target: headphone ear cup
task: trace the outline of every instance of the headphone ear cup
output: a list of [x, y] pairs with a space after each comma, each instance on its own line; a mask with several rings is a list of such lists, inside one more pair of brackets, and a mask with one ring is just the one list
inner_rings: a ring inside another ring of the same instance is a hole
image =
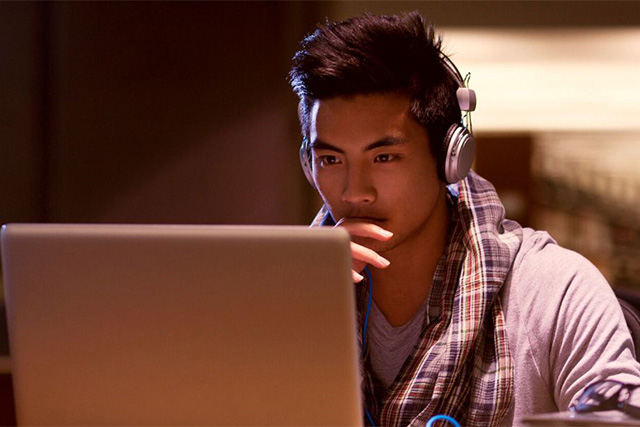
[[455, 125], [450, 126], [446, 133], [442, 144], [438, 153], [437, 162], [437, 170], [439, 179], [443, 182], [448, 183], [446, 173], [447, 153], [451, 142], [452, 134], [455, 129]]
[[474, 157], [475, 145], [475, 141], [472, 135], [462, 126], [458, 124], [454, 124], [448, 129], [442, 146], [438, 163], [438, 173], [441, 180], [448, 184], [455, 183], [465, 178], [472, 166]]
[[308, 147], [307, 148], [306, 138], [304, 138], [301, 145], [299, 152], [299, 157], [302, 168], [306, 178], [312, 187], [316, 189], [315, 183], [313, 177], [312, 169], [310, 161], [310, 155]]

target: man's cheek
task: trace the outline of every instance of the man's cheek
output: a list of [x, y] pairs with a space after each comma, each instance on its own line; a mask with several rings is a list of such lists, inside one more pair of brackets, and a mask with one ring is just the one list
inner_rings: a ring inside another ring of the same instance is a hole
[[323, 191], [319, 191], [322, 200], [324, 205], [326, 206], [334, 220], [337, 221], [341, 218], [340, 213], [335, 203], [333, 203], [333, 199], [327, 196], [327, 194], [322, 192]]

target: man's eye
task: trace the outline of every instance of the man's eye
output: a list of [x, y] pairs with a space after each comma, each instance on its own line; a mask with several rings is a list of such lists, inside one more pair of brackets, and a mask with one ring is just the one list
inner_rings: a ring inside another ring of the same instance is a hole
[[396, 157], [395, 155], [389, 154], [380, 154], [375, 157], [374, 162], [383, 163], [389, 162], [395, 159]]
[[335, 156], [327, 155], [323, 156], [320, 156], [318, 159], [320, 166], [329, 166], [334, 165], [339, 163], [339, 159]]

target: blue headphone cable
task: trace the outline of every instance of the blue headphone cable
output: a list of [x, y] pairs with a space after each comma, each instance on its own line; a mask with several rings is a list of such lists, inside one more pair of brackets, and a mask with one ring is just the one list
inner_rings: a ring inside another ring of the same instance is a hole
[[369, 287], [367, 306], [365, 314], [365, 317], [363, 325], [362, 338], [362, 358], [364, 358], [366, 352], [367, 344], [366, 346], [367, 334], [367, 329], [371, 310], [372, 304], [372, 279], [371, 274], [368, 267], [365, 267], [364, 271], [366, 274], [367, 280]]
[[[362, 343], [361, 356], [364, 361], [367, 346], [366, 342], [367, 336], [367, 329], [371, 310], [372, 302], [372, 280], [370, 272], [368, 266], [364, 269], [366, 274], [369, 287], [369, 292], [367, 302], [367, 307], [365, 313], [365, 317], [363, 325], [362, 338]], [[371, 426], [376, 427], [376, 425], [372, 418], [371, 414], [369, 413], [368, 409], [365, 404], [365, 413]]]

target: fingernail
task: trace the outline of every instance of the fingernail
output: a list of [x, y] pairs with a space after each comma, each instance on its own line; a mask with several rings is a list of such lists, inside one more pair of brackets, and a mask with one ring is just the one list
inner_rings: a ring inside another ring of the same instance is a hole
[[393, 233], [390, 231], [382, 229], [380, 232], [381, 235], [385, 237], [389, 237], [393, 236]]
[[361, 275], [355, 272], [353, 272], [353, 276], [355, 283], [358, 283], [364, 280], [364, 276]]
[[385, 267], [388, 267], [390, 265], [390, 261], [380, 256], [379, 255], [378, 259], [381, 264]]

